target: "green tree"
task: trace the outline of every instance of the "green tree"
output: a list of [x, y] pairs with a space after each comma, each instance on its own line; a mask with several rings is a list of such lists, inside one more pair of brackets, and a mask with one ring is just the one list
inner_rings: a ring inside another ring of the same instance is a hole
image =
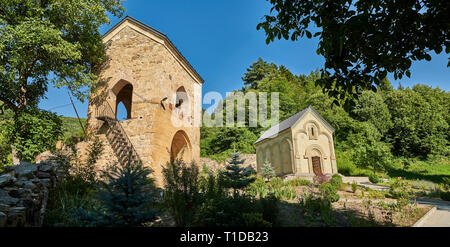
[[390, 145], [381, 141], [382, 136], [375, 126], [368, 122], [356, 122], [354, 128], [353, 132], [349, 134], [348, 141], [350, 145], [351, 149], [351, 153], [353, 157], [354, 163], [358, 166], [364, 168], [372, 168], [374, 172], [377, 171], [382, 171], [386, 169], [389, 165], [392, 158], [390, 150]]
[[257, 89], [258, 87], [258, 82], [278, 69], [278, 67], [273, 63], [269, 63], [265, 61], [261, 58], [257, 58], [259, 59], [251, 65], [250, 66], [247, 70], [247, 71], [242, 78], [243, 82], [244, 80], [244, 85], [249, 87], [252, 89]]
[[445, 46], [445, 53], [450, 53], [448, 15], [450, 7], [447, 1], [424, 0], [398, 1], [367, 1], [363, 0], [351, 1], [328, 1], [322, 0], [312, 1], [294, 0], [290, 1], [282, 0], [268, 0], [272, 6], [270, 15], [266, 15], [263, 21], [256, 26], [258, 30], [262, 28], [266, 34], [266, 43], [272, 42], [277, 38], [295, 41], [305, 36], [309, 39], [316, 37], [320, 38], [317, 53], [325, 57], [325, 63], [322, 72], [324, 76], [319, 81], [329, 92], [330, 96], [341, 99], [345, 99], [346, 106], [351, 106], [352, 102], [351, 98], [362, 89], [369, 89], [376, 90], [375, 85], [382, 86], [387, 73], [393, 73], [395, 79], [400, 78], [404, 75], [409, 77], [411, 73], [410, 68], [413, 61], [425, 60], [430, 61], [432, 53], [440, 54]]
[[231, 160], [227, 166], [225, 171], [221, 171], [220, 174], [227, 188], [233, 188], [233, 195], [237, 195], [237, 191], [246, 187], [251, 183], [255, 181], [255, 178], [251, 176], [256, 173], [254, 169], [250, 166], [244, 167], [240, 167], [240, 165], [244, 164], [245, 160], [239, 160], [240, 154], [235, 152], [231, 156]]
[[389, 131], [392, 126], [391, 116], [388, 108], [384, 101], [384, 99], [381, 93], [376, 93], [372, 91], [363, 91], [361, 95], [359, 96], [355, 106], [352, 111], [356, 119], [360, 121], [368, 121], [377, 128], [379, 132], [383, 135]]
[[101, 36], [98, 29], [102, 24], [109, 24], [108, 12], [115, 16], [121, 16], [123, 9], [119, 0], [96, 0], [86, 1], [64, 0], [25, 0], [21, 1], [13, 0], [2, 0], [0, 6], [0, 101], [14, 113], [14, 121], [18, 120], [23, 111], [35, 107], [44, 96], [50, 84], [59, 88], [66, 86], [82, 102], [88, 94], [96, 79], [95, 73], [105, 57]]
[[[393, 126], [388, 134], [392, 141], [394, 154], [403, 156], [416, 157], [416, 156], [425, 157], [430, 154], [449, 155], [449, 126], [445, 115], [448, 109], [443, 109], [444, 104], [438, 99], [433, 99], [433, 97], [440, 98], [439, 94], [433, 95], [431, 90], [429, 96], [423, 96], [423, 92], [417, 92], [414, 90], [408, 88], [401, 90], [395, 90], [386, 94], [386, 103], [392, 117]], [[440, 97], [448, 97], [448, 93]]]
[[36, 155], [37, 155], [47, 150], [54, 150], [56, 142], [59, 140], [63, 133], [61, 129], [62, 121], [56, 114], [34, 108], [23, 112], [18, 116], [14, 122], [10, 121], [8, 129], [8, 143], [14, 143], [14, 147], [17, 151], [20, 160], [31, 162], [34, 162]]

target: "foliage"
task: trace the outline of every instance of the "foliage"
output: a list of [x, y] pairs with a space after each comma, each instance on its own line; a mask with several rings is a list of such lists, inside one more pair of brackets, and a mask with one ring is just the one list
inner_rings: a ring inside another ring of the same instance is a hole
[[355, 106], [352, 110], [352, 113], [358, 121], [364, 122], [368, 122], [374, 126], [382, 136], [392, 127], [391, 116], [389, 109], [384, 100], [382, 93], [376, 93], [372, 91], [366, 91], [368, 90], [362, 92], [359, 96]]
[[288, 186], [308, 186], [312, 185], [312, 182], [308, 180], [299, 178], [295, 178], [297, 179], [292, 179], [284, 182], [285, 185]]
[[152, 221], [156, 218], [158, 211], [154, 209], [157, 198], [155, 194], [156, 190], [153, 185], [153, 181], [148, 177], [152, 172], [148, 167], [144, 167], [141, 163], [133, 164], [129, 161], [127, 165], [121, 165], [117, 164], [113, 165], [103, 172], [104, 179], [100, 181], [100, 185], [96, 197], [100, 205], [99, 209], [91, 212], [82, 211], [78, 212], [81, 220], [88, 226], [127, 227], [136, 227], [141, 226], [145, 223]]
[[239, 189], [243, 189], [256, 180], [252, 175], [256, 174], [255, 170], [251, 166], [245, 167], [241, 167], [238, 165], [244, 164], [245, 160], [239, 160], [240, 153], [233, 153], [231, 156], [231, 160], [227, 166], [225, 171], [220, 171], [220, 175], [223, 179], [227, 188], [232, 188], [235, 195]]
[[339, 187], [341, 186], [343, 182], [342, 177], [338, 174], [334, 174], [331, 179], [330, 182], [330, 184], [337, 188], [341, 188]]
[[94, 198], [97, 182], [94, 178], [96, 177], [96, 171], [92, 168], [97, 161], [104, 148], [95, 141], [89, 145], [88, 162], [85, 164], [80, 163], [76, 158], [76, 153], [72, 154], [68, 154], [57, 151], [54, 160], [59, 165], [59, 169], [63, 180], [58, 182], [56, 188], [50, 190], [49, 197], [46, 209], [46, 215], [44, 219], [44, 226], [83, 226], [86, 224], [74, 213], [80, 210], [89, 212], [99, 210], [100, 205], [98, 201]]
[[57, 115], [49, 112], [36, 109], [29, 110], [31, 111], [22, 112], [10, 126], [8, 135], [10, 139], [8, 143], [14, 143], [14, 147], [18, 153], [19, 158], [24, 161], [34, 162], [36, 155], [48, 150], [55, 150], [55, 144], [62, 134], [61, 127], [61, 120]]
[[0, 100], [16, 114], [31, 106], [36, 106], [47, 90], [50, 83], [58, 87], [66, 86], [80, 99], [85, 98], [96, 78], [94, 74], [97, 67], [103, 60], [105, 56], [99, 27], [104, 24], [109, 24], [107, 12], [115, 16], [121, 16], [123, 9], [120, 1], [112, 0], [79, 1], [63, 0], [36, 1], [32, 0], [19, 1], [10, 0], [4, 0], [0, 6], [0, 52], [1, 56], [0, 61], [1, 76], [0, 83]]
[[[262, 28], [266, 35], [266, 43], [272, 42], [277, 38], [295, 41], [305, 36], [309, 39], [316, 37], [320, 39], [317, 53], [325, 57], [325, 64], [322, 70], [323, 76], [319, 82], [333, 97], [346, 100], [346, 106], [352, 106], [352, 96], [364, 89], [370, 89], [375, 90], [374, 84], [380, 87], [384, 86], [383, 80], [388, 73], [393, 73], [395, 79], [401, 79], [403, 75], [410, 76], [411, 61], [432, 60], [430, 55], [434, 52], [438, 54], [442, 52], [444, 45], [446, 54], [450, 52], [449, 44], [447, 39], [448, 27], [440, 23], [446, 23], [449, 6], [445, 1], [406, 1], [401, 3], [390, 1], [321, 1], [309, 1], [295, 0], [291, 1], [277, 0], [269, 0], [272, 6], [271, 15], [266, 15], [263, 21], [256, 26], [258, 30]], [[416, 26], [414, 29], [404, 30], [409, 26]]]
[[319, 186], [319, 190], [321, 195], [324, 200], [328, 200], [330, 203], [335, 202], [337, 202], [339, 199], [340, 198], [338, 194], [337, 195], [338, 188], [333, 185], [334, 184], [328, 183], [324, 183]]
[[[174, 218], [177, 226], [188, 226], [192, 224], [194, 215], [196, 208], [200, 202], [200, 191], [199, 170], [196, 164], [192, 162], [189, 167], [183, 160], [172, 158], [163, 169], [162, 173], [164, 177], [164, 186], [165, 190], [164, 199], [168, 209]], [[214, 183], [212, 183], [210, 190], [214, 189]], [[212, 190], [210, 193], [214, 193]]]
[[313, 224], [317, 222], [324, 224], [327, 226], [331, 226], [335, 225], [335, 221], [336, 221], [330, 200], [325, 199], [321, 196], [316, 196], [311, 193], [304, 193], [304, 195], [299, 198], [299, 204], [303, 215], [305, 216], [307, 224]]
[[397, 179], [392, 183], [388, 192], [388, 196], [389, 196], [398, 200], [397, 201], [399, 208], [402, 208], [410, 203], [410, 200], [413, 194], [412, 193], [411, 186], [409, 182], [403, 179], [399, 178], [400, 179]]
[[248, 185], [246, 190], [247, 194], [253, 197], [265, 198], [266, 196], [270, 194], [271, 191], [268, 184], [264, 180], [259, 177], [257, 177], [257, 179], [252, 183]]
[[276, 176], [275, 171], [272, 166], [269, 162], [265, 161], [263, 165], [261, 174], [263, 178], [267, 181], [269, 181]]
[[449, 93], [438, 90], [433, 90], [429, 87], [423, 86], [416, 86], [412, 89], [395, 90], [386, 94], [386, 103], [392, 116], [393, 127], [389, 132], [389, 138], [392, 139], [393, 149], [393, 153], [400, 156], [415, 157], [426, 157], [431, 154], [437, 154], [447, 156], [449, 155], [449, 127], [448, 116], [444, 115], [448, 113], [448, 109], [443, 109], [448, 103], [441, 102], [449, 99]]
[[357, 190], [358, 186], [356, 182], [354, 182], [356, 181], [352, 182], [351, 187], [352, 187], [352, 191], [354, 194]]
[[381, 141], [381, 135], [377, 129], [373, 125], [368, 122], [357, 122], [354, 126], [354, 132], [350, 133], [348, 139], [349, 145], [353, 147], [351, 152], [354, 159], [354, 163], [358, 166], [364, 168], [371, 167], [375, 171], [383, 171], [389, 166], [391, 158], [390, 145], [386, 143]]
[[450, 201], [450, 191], [441, 191], [440, 193], [440, 197], [441, 199], [446, 201]]
[[373, 173], [369, 175], [369, 181], [372, 183], [376, 184], [380, 182], [380, 178], [379, 177], [376, 173]]

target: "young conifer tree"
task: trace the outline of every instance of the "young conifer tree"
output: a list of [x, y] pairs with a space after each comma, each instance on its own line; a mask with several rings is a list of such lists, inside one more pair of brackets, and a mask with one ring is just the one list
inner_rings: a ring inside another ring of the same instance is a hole
[[269, 181], [276, 176], [275, 171], [272, 166], [270, 162], [266, 161], [265, 161], [262, 168], [262, 176], [267, 182], [267, 180]]
[[154, 209], [157, 197], [155, 188], [153, 182], [149, 177], [152, 170], [143, 166], [141, 162], [133, 164], [131, 160], [125, 165], [116, 165], [112, 166], [104, 172], [105, 180], [100, 182], [97, 198], [101, 204], [100, 209], [93, 212], [86, 212], [82, 214], [82, 219], [86, 224], [91, 226], [136, 227], [141, 226], [156, 219], [158, 211]]
[[234, 195], [237, 195], [237, 191], [246, 187], [251, 183], [255, 181], [255, 178], [251, 176], [256, 173], [254, 169], [250, 166], [244, 167], [240, 167], [241, 164], [244, 164], [245, 160], [239, 160], [240, 154], [236, 152], [231, 154], [231, 160], [227, 166], [225, 171], [220, 171], [220, 175], [223, 179], [225, 183], [226, 187], [234, 189], [233, 190]]

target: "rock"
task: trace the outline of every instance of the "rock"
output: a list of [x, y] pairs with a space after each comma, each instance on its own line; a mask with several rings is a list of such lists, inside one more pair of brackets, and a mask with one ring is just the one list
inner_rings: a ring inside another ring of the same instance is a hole
[[6, 186], [11, 184], [15, 182], [16, 180], [16, 178], [9, 174], [4, 174], [0, 176], [0, 187]]
[[38, 188], [37, 187], [33, 182], [29, 181], [26, 181], [23, 183], [23, 187], [26, 189], [31, 189], [29, 190], [34, 191]]
[[21, 162], [20, 165], [15, 166], [14, 169], [15, 173], [17, 177], [24, 177], [31, 178], [34, 176], [34, 172], [36, 172], [38, 167], [37, 166], [37, 165], [25, 162]]
[[44, 162], [46, 163], [41, 163], [39, 167], [39, 171], [44, 172], [54, 172], [55, 170], [55, 165], [49, 162]]
[[10, 208], [9, 213], [8, 211], [7, 224], [9, 226], [16, 227], [21, 226], [25, 226], [26, 218], [26, 208], [24, 207], [13, 207], [15, 208]]
[[40, 181], [44, 186], [48, 188], [49, 186], [50, 188], [51, 183], [51, 179], [47, 178], [43, 179], [40, 179]]
[[7, 215], [5, 213], [1, 212], [0, 213], [0, 227], [5, 227], [6, 225], [7, 219]]
[[3, 205], [4, 204], [12, 206], [16, 205], [19, 201], [19, 199], [12, 197], [9, 195], [8, 191], [7, 191], [0, 189], [0, 201]]
[[5, 213], [9, 211], [10, 206], [9, 206], [5, 204], [0, 204], [0, 212], [5, 212]]
[[37, 177], [41, 179], [44, 178], [51, 178], [51, 177], [50, 173], [38, 171], [37, 173]]

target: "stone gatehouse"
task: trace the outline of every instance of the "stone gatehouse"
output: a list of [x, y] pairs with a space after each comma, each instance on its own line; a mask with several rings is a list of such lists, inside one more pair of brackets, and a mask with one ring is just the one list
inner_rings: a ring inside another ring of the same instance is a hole
[[337, 168], [334, 147], [333, 134], [335, 130], [314, 108], [310, 106], [288, 118], [266, 131], [254, 144], [257, 156], [257, 171], [261, 172], [264, 162], [270, 162], [274, 169], [277, 176], [294, 174], [298, 176], [303, 176], [310, 177], [316, 175], [329, 174], [333, 174], [337, 173]]
[[[91, 93], [89, 101], [87, 125], [89, 134], [98, 136], [103, 139], [109, 159], [116, 160], [122, 163], [130, 161], [140, 161], [153, 169], [157, 186], [162, 184], [161, 167], [173, 157], [182, 156], [185, 161], [199, 161], [200, 151], [201, 97], [203, 80], [195, 70], [171, 42], [166, 35], [132, 18], [127, 16], [103, 35], [103, 42], [106, 47], [106, 61], [100, 69], [97, 89]], [[120, 102], [126, 108], [126, 120], [117, 121], [117, 110]]]

